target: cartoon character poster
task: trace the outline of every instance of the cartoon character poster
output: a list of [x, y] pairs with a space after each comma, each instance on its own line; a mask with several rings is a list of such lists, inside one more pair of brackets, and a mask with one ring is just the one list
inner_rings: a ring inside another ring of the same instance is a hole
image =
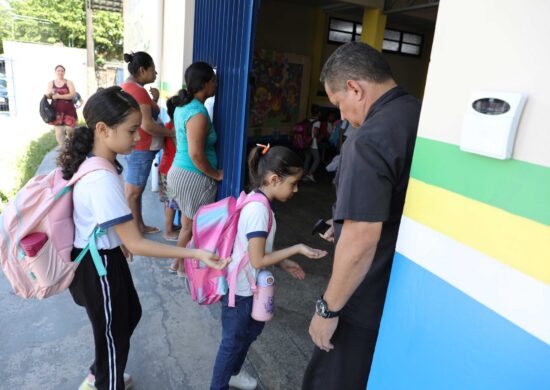
[[254, 82], [251, 89], [251, 104], [249, 134], [253, 135], [276, 136], [280, 134], [289, 134], [293, 124], [301, 120], [300, 115], [300, 104], [302, 85], [304, 74], [304, 64], [292, 62], [287, 54], [279, 52], [256, 49], [254, 55]]

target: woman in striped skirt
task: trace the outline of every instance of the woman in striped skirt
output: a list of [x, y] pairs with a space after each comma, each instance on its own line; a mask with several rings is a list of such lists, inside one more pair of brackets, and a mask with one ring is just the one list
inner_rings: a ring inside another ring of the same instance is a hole
[[[185, 73], [185, 81], [188, 89], [182, 89], [175, 100], [176, 108], [174, 114], [174, 122], [177, 140], [177, 151], [171, 168], [168, 174], [168, 191], [179, 206], [182, 213], [182, 228], [179, 233], [178, 246], [185, 246], [191, 237], [193, 218], [199, 207], [214, 201], [216, 195], [217, 183], [223, 179], [223, 171], [217, 169], [217, 158], [215, 147], [217, 136], [204, 103], [207, 98], [214, 96], [217, 86], [216, 76], [213, 69], [209, 64], [202, 62], [196, 62], [189, 66]], [[177, 270], [179, 262], [177, 258], [171, 269]]]

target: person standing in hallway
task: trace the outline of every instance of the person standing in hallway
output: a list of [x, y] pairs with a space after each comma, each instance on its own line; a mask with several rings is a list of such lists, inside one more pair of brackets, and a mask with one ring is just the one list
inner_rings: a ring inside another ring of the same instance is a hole
[[322, 237], [336, 244], [333, 268], [327, 289], [317, 301], [315, 311], [309, 329], [315, 348], [305, 373], [302, 386], [302, 390], [360, 390], [366, 388], [384, 304], [409, 177], [420, 112], [420, 102], [395, 83], [389, 66], [381, 53], [364, 43], [349, 43], [339, 47], [329, 58], [323, 68], [321, 78], [330, 101], [339, 108], [343, 120], [348, 120], [351, 126], [358, 127], [343, 144], [340, 163], [335, 177], [336, 193], [332, 226]]

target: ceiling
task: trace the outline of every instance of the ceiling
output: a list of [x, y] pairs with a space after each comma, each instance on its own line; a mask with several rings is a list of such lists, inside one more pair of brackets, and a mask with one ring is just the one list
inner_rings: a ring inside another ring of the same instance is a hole
[[[425, 29], [434, 29], [438, 8], [435, 0], [384, 0], [388, 18], [388, 23], [394, 23], [417, 27]], [[363, 8], [356, 3], [367, 3], [373, 0], [350, 0], [346, 1], [330, 0], [274, 0], [277, 2], [282, 2], [293, 3], [313, 7], [320, 7], [329, 12], [338, 12], [342, 11], [351, 12], [362, 12]], [[414, 7], [427, 7], [414, 9]]]

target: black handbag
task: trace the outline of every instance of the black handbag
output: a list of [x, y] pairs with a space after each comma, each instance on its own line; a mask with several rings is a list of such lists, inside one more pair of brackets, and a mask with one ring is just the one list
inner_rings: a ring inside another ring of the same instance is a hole
[[56, 118], [56, 112], [52, 103], [49, 102], [48, 98], [45, 94], [40, 101], [39, 112], [41, 117], [45, 123], [49, 123], [55, 120]]

